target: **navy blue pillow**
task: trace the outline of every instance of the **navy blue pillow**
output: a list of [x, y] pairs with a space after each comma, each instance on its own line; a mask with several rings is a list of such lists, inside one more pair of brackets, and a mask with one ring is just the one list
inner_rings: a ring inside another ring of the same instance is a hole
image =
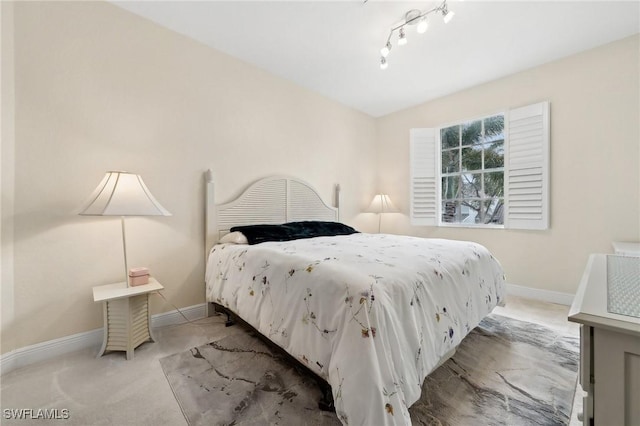
[[322, 236], [348, 235], [359, 232], [347, 225], [337, 222], [315, 221], [302, 221], [300, 222], [291, 222], [279, 225], [263, 224], [231, 227], [230, 232], [240, 231], [246, 236], [249, 245], [270, 241], [285, 241]]

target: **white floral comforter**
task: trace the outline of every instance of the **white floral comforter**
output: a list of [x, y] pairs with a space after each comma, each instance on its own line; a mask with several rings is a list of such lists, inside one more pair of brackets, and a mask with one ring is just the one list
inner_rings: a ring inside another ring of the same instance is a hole
[[465, 335], [504, 298], [505, 291], [503, 271], [498, 261], [481, 245], [470, 242], [375, 234], [355, 234], [346, 236], [321, 237], [284, 242], [268, 242], [250, 246], [225, 244], [215, 246], [209, 255], [206, 280], [208, 301], [219, 303], [233, 311], [331, 384], [337, 415], [344, 425], [376, 425], [411, 424], [408, 408], [419, 399], [423, 381], [448, 351], [457, 346]]

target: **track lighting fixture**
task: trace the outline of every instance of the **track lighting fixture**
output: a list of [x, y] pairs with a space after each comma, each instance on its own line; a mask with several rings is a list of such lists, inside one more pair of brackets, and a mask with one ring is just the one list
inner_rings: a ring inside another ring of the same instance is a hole
[[416, 29], [417, 33], [421, 34], [426, 32], [428, 28], [427, 16], [432, 13], [441, 13], [445, 23], [448, 23], [454, 17], [454, 12], [448, 9], [447, 0], [443, 0], [436, 8], [423, 11], [417, 9], [413, 9], [406, 12], [403, 21], [394, 25], [391, 29], [385, 45], [380, 51], [381, 55], [380, 68], [385, 70], [388, 66], [387, 56], [389, 55], [391, 48], [391, 39], [395, 31], [398, 31], [398, 37], [397, 44], [400, 46], [407, 44], [407, 36], [405, 30], [405, 26], [410, 25], [417, 25]]

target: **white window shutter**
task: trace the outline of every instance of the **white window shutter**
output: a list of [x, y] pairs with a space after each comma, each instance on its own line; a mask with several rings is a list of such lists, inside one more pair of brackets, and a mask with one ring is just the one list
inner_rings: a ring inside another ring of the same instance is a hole
[[438, 159], [438, 147], [436, 141], [436, 129], [428, 128], [410, 130], [410, 191], [410, 198], [411, 204], [410, 215], [412, 225], [437, 226], [438, 198], [439, 190], [437, 169]]
[[550, 145], [549, 102], [540, 103], [510, 110], [508, 114], [508, 143], [506, 151], [505, 174], [505, 205], [506, 209], [505, 228], [514, 229], [531, 229], [540, 230], [549, 228], [549, 167]]

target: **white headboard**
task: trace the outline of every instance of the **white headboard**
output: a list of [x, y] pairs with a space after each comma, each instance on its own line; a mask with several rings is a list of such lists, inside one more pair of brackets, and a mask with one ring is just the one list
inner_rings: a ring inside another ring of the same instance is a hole
[[252, 184], [236, 199], [230, 202], [222, 204], [215, 204], [215, 189], [211, 169], [205, 175], [207, 189], [206, 194], [206, 254], [215, 243], [234, 226], [257, 224], [280, 224], [293, 221], [315, 220], [328, 221], [339, 221], [339, 199], [340, 185], [334, 185], [334, 202], [337, 207], [331, 207], [323, 201], [316, 190], [307, 183], [299, 179], [286, 176], [272, 176], [261, 179]]

